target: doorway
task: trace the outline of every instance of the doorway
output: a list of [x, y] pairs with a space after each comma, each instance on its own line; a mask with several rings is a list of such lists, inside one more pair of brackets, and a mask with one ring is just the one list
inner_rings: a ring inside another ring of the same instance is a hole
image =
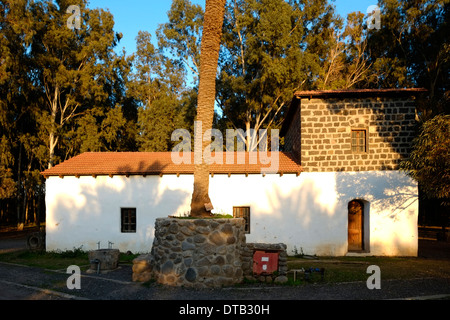
[[362, 201], [357, 200], [353, 200], [348, 203], [348, 252], [360, 252], [364, 250], [364, 205]]

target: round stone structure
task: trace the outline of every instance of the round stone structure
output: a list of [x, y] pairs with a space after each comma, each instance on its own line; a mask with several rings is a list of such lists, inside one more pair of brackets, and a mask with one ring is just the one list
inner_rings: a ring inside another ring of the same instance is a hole
[[220, 219], [157, 218], [155, 224], [155, 234], [151, 254], [141, 256], [133, 261], [133, 281], [146, 281], [154, 278], [159, 284], [200, 288], [206, 288], [227, 286], [242, 282], [243, 274], [241, 255], [245, 242], [244, 219], [240, 218]]

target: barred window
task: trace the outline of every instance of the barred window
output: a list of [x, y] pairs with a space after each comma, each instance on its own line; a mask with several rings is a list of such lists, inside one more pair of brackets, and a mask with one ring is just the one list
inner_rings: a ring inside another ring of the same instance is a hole
[[136, 232], [136, 208], [121, 208], [121, 232], [124, 233], [131, 233]]
[[360, 129], [356, 130], [352, 130], [351, 133], [351, 144], [352, 152], [356, 153], [360, 153], [367, 152], [366, 137], [366, 130]]

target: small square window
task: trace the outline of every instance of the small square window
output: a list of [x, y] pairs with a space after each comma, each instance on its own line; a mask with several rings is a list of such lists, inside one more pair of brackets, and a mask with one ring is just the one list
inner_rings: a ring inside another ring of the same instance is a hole
[[250, 207], [246, 206], [244, 207], [233, 207], [233, 216], [236, 218], [244, 218], [245, 224], [244, 229], [246, 234], [249, 234], [250, 232]]
[[356, 130], [352, 130], [351, 133], [351, 144], [352, 152], [357, 153], [362, 153], [367, 152], [366, 137], [366, 130], [360, 129]]
[[136, 232], [136, 208], [121, 208], [121, 232], [124, 233], [132, 233]]

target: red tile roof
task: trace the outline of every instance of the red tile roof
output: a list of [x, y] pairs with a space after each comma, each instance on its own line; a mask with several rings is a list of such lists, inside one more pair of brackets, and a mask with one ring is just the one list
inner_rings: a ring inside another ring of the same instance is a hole
[[[192, 174], [194, 171], [194, 154], [190, 153], [191, 159], [191, 164], [177, 164], [172, 161], [171, 152], [87, 152], [74, 157], [40, 173], [45, 177], [52, 176], [91, 176], [104, 175], [148, 175], [171, 174]], [[264, 168], [270, 168], [271, 163], [264, 164], [256, 152], [251, 154], [258, 156], [255, 164], [250, 163], [249, 153], [245, 152], [245, 164], [238, 164], [236, 156], [241, 153], [232, 152], [234, 159], [233, 164], [227, 164], [226, 157], [227, 152], [223, 152], [223, 164], [214, 163], [210, 165], [210, 172], [217, 174], [260, 174]], [[279, 161], [277, 173], [294, 173], [299, 174], [302, 170], [300, 165], [290, 153], [281, 152], [277, 152], [279, 156]], [[272, 153], [268, 152], [268, 160], [272, 159]]]

